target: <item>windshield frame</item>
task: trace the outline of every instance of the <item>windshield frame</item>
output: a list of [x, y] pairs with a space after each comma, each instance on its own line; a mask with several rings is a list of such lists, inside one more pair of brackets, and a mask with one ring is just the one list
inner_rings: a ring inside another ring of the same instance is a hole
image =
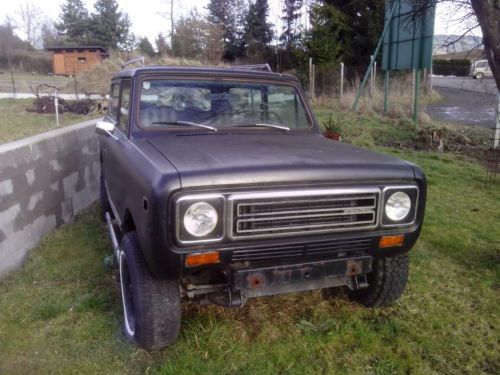
[[[199, 81], [222, 81], [240, 83], [256, 83], [280, 86], [292, 87], [304, 109], [304, 113], [307, 121], [308, 128], [295, 128], [291, 127], [289, 132], [305, 132], [318, 131], [317, 121], [298, 81], [260, 78], [251, 78], [229, 75], [217, 75], [210, 77], [205, 76], [179, 75], [156, 73], [158, 74], [142, 74], [137, 77], [134, 85], [137, 89], [133, 99], [135, 109], [133, 117], [135, 123], [133, 127], [141, 133], [145, 132], [152, 133], [154, 132], [159, 133], [171, 132], [176, 133], [190, 131], [199, 131], [203, 129], [195, 127], [178, 127], [154, 128], [141, 125], [140, 117], [140, 108], [142, 85], [144, 81], [160, 80]], [[253, 128], [249, 127], [243, 128], [230, 126], [218, 128], [218, 132], [250, 132], [254, 131], [259, 132], [269, 132], [269, 129], [258, 127]]]

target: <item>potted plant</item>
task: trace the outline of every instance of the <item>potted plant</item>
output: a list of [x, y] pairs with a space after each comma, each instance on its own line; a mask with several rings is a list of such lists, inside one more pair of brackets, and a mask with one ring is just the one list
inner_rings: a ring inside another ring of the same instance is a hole
[[331, 113], [329, 119], [329, 120], [323, 123], [324, 132], [323, 133], [325, 137], [338, 141], [342, 141], [341, 132], [341, 124], [335, 120], [333, 118]]

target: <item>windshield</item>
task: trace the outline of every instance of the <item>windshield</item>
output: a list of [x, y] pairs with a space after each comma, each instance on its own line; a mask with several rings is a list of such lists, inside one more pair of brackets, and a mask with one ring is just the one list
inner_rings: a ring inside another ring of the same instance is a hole
[[178, 129], [178, 125], [205, 125], [218, 129], [242, 126], [254, 126], [261, 128], [265, 125], [273, 129], [277, 129], [273, 125], [294, 129], [308, 129], [310, 125], [303, 103], [294, 86], [285, 84], [275, 84], [255, 82], [224, 81], [220, 80], [214, 81], [160, 79], [142, 80], [141, 88], [139, 118], [141, 127], [151, 129]]

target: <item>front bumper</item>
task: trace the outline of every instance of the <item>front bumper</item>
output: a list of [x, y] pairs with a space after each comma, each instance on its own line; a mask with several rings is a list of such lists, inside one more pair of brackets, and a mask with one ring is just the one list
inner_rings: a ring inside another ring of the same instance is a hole
[[240, 292], [242, 300], [255, 297], [318, 289], [343, 285], [349, 285], [355, 277], [371, 272], [372, 266], [372, 257], [368, 256], [359, 256], [350, 258], [312, 262], [290, 265], [274, 266], [237, 270], [234, 271], [231, 289], [234, 292]]

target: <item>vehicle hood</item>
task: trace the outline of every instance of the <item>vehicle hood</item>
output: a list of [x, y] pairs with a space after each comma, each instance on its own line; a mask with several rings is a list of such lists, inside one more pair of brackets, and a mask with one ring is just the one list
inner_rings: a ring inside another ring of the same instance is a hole
[[183, 188], [219, 185], [265, 184], [286, 183], [343, 182], [353, 181], [360, 182], [414, 180], [414, 174], [411, 163], [386, 155], [328, 139], [319, 134], [288, 134], [269, 132], [263, 133], [221, 133], [197, 134], [188, 133], [151, 137], [147, 141], [175, 166], [178, 172]]

